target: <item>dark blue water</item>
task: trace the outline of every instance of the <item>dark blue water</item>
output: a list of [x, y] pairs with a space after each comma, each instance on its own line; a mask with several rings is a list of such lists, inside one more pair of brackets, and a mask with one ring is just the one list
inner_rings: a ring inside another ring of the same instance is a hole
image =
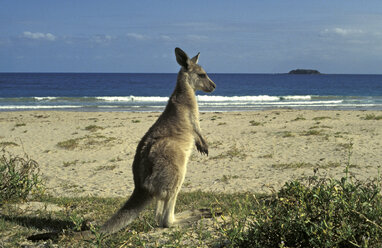
[[[161, 111], [165, 105], [168, 97], [172, 92], [176, 82], [177, 74], [157, 74], [111, 73], [105, 74], [93, 73], [0, 73], [0, 111], [40, 109], [59, 109], [85, 111]], [[272, 108], [325, 109], [351, 109], [382, 110], [382, 75], [301, 75], [279, 74], [209, 74], [210, 78], [217, 84], [217, 89], [211, 94], [197, 93], [200, 107], [202, 111], [254, 110]]]

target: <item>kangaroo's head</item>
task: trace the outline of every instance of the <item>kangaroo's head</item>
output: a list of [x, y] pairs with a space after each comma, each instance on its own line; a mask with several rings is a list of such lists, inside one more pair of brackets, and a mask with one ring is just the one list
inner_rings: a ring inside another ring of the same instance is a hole
[[175, 48], [175, 53], [178, 64], [183, 68], [180, 70], [188, 75], [188, 80], [187, 80], [189, 84], [195, 91], [200, 90], [206, 92], [213, 92], [216, 87], [215, 83], [210, 79], [205, 71], [198, 63], [197, 65], [200, 53], [199, 53], [194, 57], [190, 59], [184, 51], [179, 48]]

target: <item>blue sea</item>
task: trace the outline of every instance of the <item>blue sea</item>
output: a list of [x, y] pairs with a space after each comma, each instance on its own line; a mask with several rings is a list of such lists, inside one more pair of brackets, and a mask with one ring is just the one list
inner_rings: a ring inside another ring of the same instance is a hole
[[[0, 111], [33, 110], [100, 111], [162, 111], [175, 86], [177, 74], [129, 73], [0, 73]], [[197, 91], [197, 97], [201, 111], [240, 111], [287, 108], [296, 109], [347, 110], [382, 110], [382, 75], [349, 75], [331, 74], [309, 75], [273, 74], [209, 74], [210, 78], [216, 83], [217, 87], [213, 93], [209, 94]]]

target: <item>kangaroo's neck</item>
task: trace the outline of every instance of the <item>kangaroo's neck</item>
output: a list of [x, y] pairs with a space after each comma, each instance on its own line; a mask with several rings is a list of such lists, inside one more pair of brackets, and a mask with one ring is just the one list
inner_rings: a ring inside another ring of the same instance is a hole
[[185, 72], [181, 70], [178, 75], [177, 79], [177, 83], [173, 93], [170, 98], [170, 102], [182, 106], [182, 108], [189, 108], [192, 112], [197, 113], [198, 113], [198, 107], [197, 103], [194, 89], [191, 87], [188, 81], [189, 77], [188, 73]]

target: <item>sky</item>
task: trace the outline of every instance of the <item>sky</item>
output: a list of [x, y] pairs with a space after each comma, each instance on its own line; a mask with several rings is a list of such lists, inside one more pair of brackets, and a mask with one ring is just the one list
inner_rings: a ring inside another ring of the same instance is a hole
[[368, 74], [382, 74], [382, 0], [352, 0], [315, 1], [311, 0], [244, 0], [236, 1], [222, 0], [210, 1], [206, 0], [178, 1], [173, 0], [149, 1], [111, 0], [107, 1], [89, 0], [32, 0], [0, 0], [0, 72], [104, 72], [175, 73], [180, 69], [175, 60], [174, 47], [180, 47], [191, 57], [201, 52], [199, 62], [208, 72], [219, 73], [284, 73], [296, 68], [316, 69], [323, 73]]

